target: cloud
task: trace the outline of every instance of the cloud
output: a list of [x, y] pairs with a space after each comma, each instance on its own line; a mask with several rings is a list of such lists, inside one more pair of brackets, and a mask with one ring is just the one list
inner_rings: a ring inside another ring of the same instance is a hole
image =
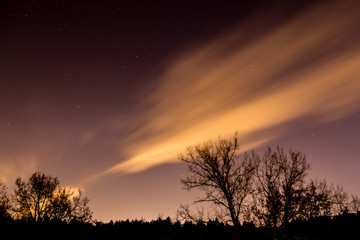
[[7, 185], [14, 184], [15, 180], [17, 177], [21, 177], [27, 179], [32, 173], [36, 171], [38, 163], [37, 159], [34, 157], [20, 157], [22, 156], [14, 158], [8, 159], [1, 159], [0, 164], [0, 180]]
[[[136, 129], [119, 147], [119, 152], [126, 153], [127, 159], [116, 164], [98, 175], [117, 173], [132, 173], [142, 171], [160, 164], [177, 161], [177, 154], [183, 152], [187, 146], [221, 136], [229, 136], [238, 131], [244, 151], [266, 144], [284, 134], [279, 128], [297, 120], [311, 116], [311, 126], [338, 120], [359, 111], [360, 75], [360, 49], [358, 45], [360, 38], [360, 10], [350, 2], [339, 4], [331, 3], [309, 9], [288, 22], [273, 27], [272, 31], [265, 32], [252, 41], [244, 41], [248, 33], [243, 29], [256, 29], [258, 21], [250, 20], [232, 29], [213, 41], [202, 46], [185, 48], [183, 53], [168, 64], [165, 72], [159, 77], [160, 87], [147, 97], [143, 104], [147, 108], [136, 116], [132, 116], [134, 124], [128, 121], [126, 126], [116, 123], [124, 128]], [[138, 118], [145, 119], [139, 122]]]

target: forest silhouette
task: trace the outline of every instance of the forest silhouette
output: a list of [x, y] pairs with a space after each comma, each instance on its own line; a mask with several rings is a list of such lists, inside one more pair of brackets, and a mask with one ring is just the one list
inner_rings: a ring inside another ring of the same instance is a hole
[[13, 193], [8, 192], [6, 185], [0, 182], [0, 229], [3, 236], [9, 236], [13, 239], [23, 239], [35, 236], [39, 239], [177, 239], [341, 239], [355, 237], [357, 228], [360, 224], [360, 198], [345, 192], [342, 186], [329, 184], [324, 180], [307, 179], [310, 169], [304, 153], [291, 150], [285, 151], [281, 146], [269, 147], [261, 155], [255, 152], [245, 153], [240, 152], [237, 135], [233, 138], [220, 138], [215, 142], [210, 141], [190, 147], [178, 157], [188, 168], [189, 175], [181, 180], [186, 190], [197, 189], [204, 192], [204, 196], [197, 199], [195, 203], [206, 203], [207, 209], [199, 208], [195, 211], [185, 204], [178, 209], [176, 219], [160, 218], [151, 221], [137, 220], [118, 220], [105, 223], [92, 219], [92, 212], [88, 205], [89, 199], [83, 195], [81, 190], [61, 187], [58, 178], [35, 171], [26, 181], [19, 177], [15, 182], [16, 187]]

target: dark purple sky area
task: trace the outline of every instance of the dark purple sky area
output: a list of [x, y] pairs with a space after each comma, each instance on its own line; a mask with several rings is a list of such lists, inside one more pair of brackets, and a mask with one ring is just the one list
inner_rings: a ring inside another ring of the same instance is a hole
[[227, 137], [238, 131], [243, 151], [254, 149], [260, 151], [267, 145], [279, 145], [304, 152], [312, 167], [310, 178], [326, 179], [330, 183], [341, 184], [351, 193], [360, 194], [360, 48], [360, 2], [355, 0], [323, 1], [105, 1], [19, 1], [1, 0], [0, 6], [0, 179], [12, 189], [16, 176], [28, 177], [36, 170], [59, 177], [63, 186], [81, 187], [90, 199], [95, 218], [103, 221], [140, 218], [151, 220], [161, 215], [174, 217], [180, 203], [191, 203], [198, 193], [183, 191], [178, 178], [186, 174], [184, 165], [178, 162], [177, 156], [189, 146], [220, 136]]

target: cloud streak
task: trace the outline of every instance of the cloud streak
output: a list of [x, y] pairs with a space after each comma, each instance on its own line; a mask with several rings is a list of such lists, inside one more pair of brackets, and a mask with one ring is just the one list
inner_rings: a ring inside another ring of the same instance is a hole
[[[177, 154], [183, 152], [187, 146], [200, 143], [218, 136], [229, 136], [237, 131], [241, 140], [244, 151], [266, 144], [284, 134], [287, 124], [307, 117], [312, 119], [311, 126], [338, 120], [359, 111], [360, 85], [360, 49], [358, 43], [360, 39], [360, 8], [352, 5], [357, 3], [345, 2], [341, 4], [334, 3], [308, 9], [285, 23], [272, 26], [272, 30], [265, 32], [252, 41], [244, 41], [250, 28], [256, 30], [259, 20], [252, 19], [235, 27], [221, 36], [205, 45], [186, 49], [166, 67], [166, 71], [159, 77], [160, 87], [150, 94], [143, 105], [148, 107], [132, 119], [145, 119], [136, 125], [136, 130], [119, 146], [119, 152], [125, 152], [128, 157], [125, 161], [116, 164], [98, 175], [117, 173], [132, 173], [146, 170], [157, 165], [177, 161]], [[117, 123], [119, 128], [133, 127], [130, 120], [126, 126]]]
[[13, 181], [18, 177], [26, 178], [35, 171], [38, 165], [38, 160], [34, 157], [26, 157], [17, 156], [19, 157], [8, 159], [10, 158], [7, 158], [1, 157], [0, 166], [0, 181], [6, 184], [7, 185], [13, 185]]

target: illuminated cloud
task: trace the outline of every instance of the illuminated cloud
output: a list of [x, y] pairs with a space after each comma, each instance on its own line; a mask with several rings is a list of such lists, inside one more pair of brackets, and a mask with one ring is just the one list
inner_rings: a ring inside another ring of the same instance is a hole
[[70, 199], [72, 199], [76, 197], [79, 197], [80, 195], [80, 191], [83, 192], [84, 190], [83, 188], [70, 186], [65, 186], [64, 188], [66, 192], [70, 193], [71, 195], [70, 194]]
[[278, 26], [252, 41], [244, 41], [250, 28], [257, 28], [256, 21], [251, 20], [238, 26], [220, 37], [202, 46], [187, 49], [167, 66], [166, 71], [159, 77], [160, 87], [148, 97], [144, 104], [149, 108], [136, 118], [144, 121], [134, 121], [133, 126], [129, 120], [126, 124], [117, 123], [118, 128], [137, 128], [122, 144], [119, 151], [125, 152], [129, 158], [111, 167], [99, 175], [121, 172], [130, 173], [142, 171], [160, 164], [177, 161], [177, 155], [185, 150], [187, 146], [192, 145], [220, 136], [229, 136], [238, 131], [244, 151], [266, 144], [284, 134], [279, 128], [299, 119], [306, 118], [312, 119], [311, 126], [338, 120], [359, 111], [360, 75], [360, 55], [358, 27], [360, 23], [360, 13], [358, 8], [351, 6], [350, 2], [339, 5], [334, 3], [304, 12], [287, 23]]
[[14, 183], [16, 178], [19, 177], [23, 177], [21, 178], [26, 179], [34, 172], [35, 172], [38, 164], [36, 158], [32, 157], [16, 157], [18, 158], [5, 159], [1, 159], [0, 164], [0, 180], [7, 185], [10, 185]]

